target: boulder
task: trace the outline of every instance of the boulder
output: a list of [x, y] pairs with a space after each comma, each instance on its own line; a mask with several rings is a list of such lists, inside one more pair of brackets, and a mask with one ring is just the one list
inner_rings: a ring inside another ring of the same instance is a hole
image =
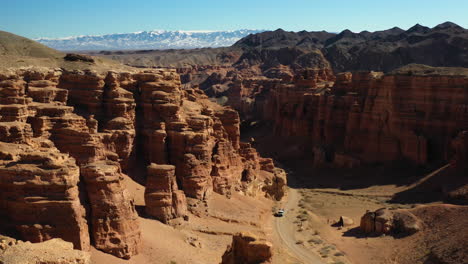
[[270, 263], [272, 257], [273, 251], [273, 247], [271, 243], [252, 234], [247, 232], [242, 232], [233, 236], [233, 240], [231, 245], [227, 249], [225, 253], [223, 254], [221, 264], [251, 264]]
[[413, 234], [419, 231], [422, 227], [422, 222], [413, 214], [409, 211], [404, 209], [392, 210], [383, 208], [373, 212], [366, 212], [361, 219], [360, 228], [364, 233], [369, 234], [374, 234], [378, 235], [383, 234], [409, 235]]

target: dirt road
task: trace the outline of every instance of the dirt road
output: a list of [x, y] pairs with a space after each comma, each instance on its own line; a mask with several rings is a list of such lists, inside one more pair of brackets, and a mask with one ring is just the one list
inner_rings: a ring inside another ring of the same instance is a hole
[[312, 252], [303, 247], [302, 245], [296, 244], [296, 240], [294, 236], [294, 232], [293, 215], [291, 209], [296, 208], [299, 200], [299, 193], [294, 189], [289, 189], [287, 202], [282, 206], [285, 210], [286, 214], [284, 217], [276, 217], [274, 221], [275, 221], [275, 229], [282, 242], [283, 246], [286, 246], [292, 254], [293, 253], [303, 264], [324, 264], [319, 257]]

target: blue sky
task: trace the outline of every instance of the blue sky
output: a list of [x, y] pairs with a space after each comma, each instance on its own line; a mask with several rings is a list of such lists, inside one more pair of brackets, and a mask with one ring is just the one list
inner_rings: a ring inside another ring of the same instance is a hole
[[131, 1], [111, 0], [0, 0], [0, 29], [30, 38], [45, 37], [62, 37], [80, 35], [96, 35], [114, 33], [123, 33], [155, 29], [176, 30], [223, 30], [246, 29], [274, 29], [281, 28], [294, 31], [307, 30], [323, 30], [339, 32], [346, 28], [356, 32], [364, 30], [372, 31], [386, 29], [396, 26], [406, 29], [417, 23], [432, 27], [448, 20], [468, 28], [468, 0], [394, 0], [390, 1], [372, 0], [236, 0], [227, 1], [219, 0], [135, 0]]

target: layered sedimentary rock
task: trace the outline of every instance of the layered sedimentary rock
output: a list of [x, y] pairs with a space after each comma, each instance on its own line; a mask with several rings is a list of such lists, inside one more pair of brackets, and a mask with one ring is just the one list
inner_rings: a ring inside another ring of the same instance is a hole
[[[101, 94], [105, 77], [91, 72], [64, 72], [52, 69], [41, 69], [37, 70], [25, 70], [3, 74], [1, 104], [3, 117], [0, 123], [3, 154], [1, 170], [5, 171], [1, 179], [3, 219], [7, 224], [1, 226], [16, 229], [23, 239], [38, 242], [57, 237], [74, 243], [75, 248], [88, 249], [90, 241], [86, 217], [94, 224], [91, 233], [96, 247], [120, 257], [128, 258], [136, 253], [140, 242], [138, 224], [132, 199], [121, 185], [120, 164], [109, 165], [107, 160], [126, 161], [122, 164], [127, 164], [133, 144], [134, 132], [132, 121], [125, 127], [119, 126], [112, 122], [114, 117], [128, 118], [134, 120], [134, 104], [126, 98], [118, 100], [121, 93], [128, 97], [129, 92], [122, 92], [115, 94], [111, 78], [107, 78], [106, 94], [102, 99], [95, 94]], [[90, 215], [86, 215], [79, 197], [89, 196], [89, 202], [91, 206]], [[88, 183], [83, 195], [79, 195], [80, 166], [82, 170], [81, 174]], [[98, 128], [99, 122], [86, 111], [92, 111], [100, 121], [108, 121], [111, 125], [105, 128]], [[104, 163], [113, 168], [109, 170], [99, 171]], [[119, 103], [130, 105], [123, 110], [118, 111]], [[76, 104], [85, 109], [77, 109], [66, 104]], [[108, 101], [113, 105], [101, 112]], [[121, 134], [128, 140], [122, 140]], [[67, 98], [70, 93], [73, 97]]]
[[[156, 74], [146, 73], [135, 74], [133, 77], [137, 82], [140, 93], [136, 97], [137, 103], [141, 108], [141, 113], [138, 131], [146, 163], [170, 164], [175, 166], [175, 172], [179, 188], [183, 190], [186, 196], [198, 199], [207, 199], [213, 191], [223, 194], [228, 195], [234, 190], [243, 191], [242, 184], [242, 172], [251, 168], [257, 173], [262, 169], [258, 166], [253, 166], [251, 161], [242, 158], [242, 150], [239, 143], [239, 115], [231, 109], [221, 107], [210, 102], [201, 90], [195, 89], [181, 90], [179, 76], [174, 72], [160, 72]], [[252, 159], [258, 159], [257, 155]], [[264, 181], [259, 185], [265, 185]]]
[[123, 182], [123, 175], [117, 162], [107, 160], [91, 163], [81, 168], [81, 174], [86, 184], [86, 189], [91, 207], [91, 217], [92, 234], [95, 247], [101, 250], [122, 258], [129, 258], [139, 252], [140, 236], [138, 217], [132, 199]]
[[79, 178], [79, 168], [76, 164], [74, 159], [50, 146], [35, 148], [25, 144], [4, 143], [0, 143], [1, 154], [0, 201], [1, 226], [4, 231], [11, 231], [15, 230], [21, 235], [22, 239], [34, 242], [41, 242], [53, 238], [61, 238], [74, 244], [75, 248], [87, 250], [89, 246], [88, 226], [85, 217], [85, 211], [79, 200], [78, 182]]
[[[179, 77], [175, 71], [155, 70], [131, 73], [80, 71], [69, 71], [54, 69], [24, 69], [0, 74], [0, 172], [0, 228], [13, 230], [24, 240], [39, 242], [58, 237], [73, 243], [75, 248], [88, 249], [91, 240], [96, 248], [122, 258], [129, 258], [137, 253], [141, 242], [138, 220], [133, 202], [122, 181], [128, 174], [147, 181], [146, 200], [149, 214], [164, 222], [187, 214], [185, 197], [207, 200], [213, 191], [228, 196], [234, 192], [280, 198], [284, 195], [285, 174], [270, 161], [265, 162], [250, 145], [241, 144], [239, 138], [240, 119], [236, 111], [210, 102], [200, 89], [182, 89]], [[140, 170], [153, 163], [147, 172]]]
[[187, 207], [186, 198], [184, 192], [178, 189], [175, 174], [175, 166], [171, 165], [160, 165], [152, 163], [148, 168], [147, 179], [145, 191], [145, 201], [147, 214], [154, 217], [163, 222], [166, 222], [171, 219], [185, 216], [187, 213]]
[[[23, 239], [35, 242], [40, 242], [57, 237], [73, 243], [76, 249], [89, 249], [89, 240], [88, 227], [85, 217], [85, 211], [80, 201], [78, 188], [79, 176], [79, 169], [74, 159], [67, 154], [59, 152], [47, 136], [41, 137], [42, 133], [38, 135], [31, 117], [42, 116], [57, 116], [66, 115], [71, 110], [64, 106], [66, 99], [66, 91], [54, 88], [58, 80], [59, 74], [54, 71], [38, 72], [31, 71], [16, 73], [6, 73], [0, 75], [0, 109], [1, 114], [0, 125], [2, 133], [0, 138], [1, 150], [0, 204], [1, 224], [2, 229], [11, 231], [15, 230]], [[31, 90], [26, 89], [27, 82], [31, 84]], [[31, 93], [30, 98], [27, 93]]]
[[254, 235], [247, 232], [243, 232], [235, 235], [234, 234], [232, 244], [228, 248], [222, 257], [222, 264], [238, 264], [242, 263], [249, 264], [270, 263], [273, 252], [273, 247], [271, 243]]
[[444, 76], [440, 75], [422, 76], [403, 74], [384, 75], [380, 73], [346, 73], [337, 75], [337, 81], [333, 87], [314, 86], [304, 87], [298, 84], [290, 85], [285, 84], [269, 91], [265, 112], [275, 113], [272, 116], [262, 116], [263, 120], [273, 120], [276, 134], [282, 136], [301, 136], [307, 141], [314, 154], [315, 163], [334, 163], [335, 166], [352, 167], [358, 166], [362, 163], [385, 162], [400, 160], [408, 160], [416, 164], [427, 164], [435, 161], [450, 160], [453, 154], [451, 143], [458, 133], [468, 128], [468, 78], [461, 76]]

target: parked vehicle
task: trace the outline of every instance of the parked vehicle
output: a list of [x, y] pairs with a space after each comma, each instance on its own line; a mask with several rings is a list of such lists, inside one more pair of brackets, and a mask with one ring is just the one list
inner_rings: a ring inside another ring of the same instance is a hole
[[285, 213], [284, 209], [280, 209], [273, 215], [276, 217], [283, 217]]

